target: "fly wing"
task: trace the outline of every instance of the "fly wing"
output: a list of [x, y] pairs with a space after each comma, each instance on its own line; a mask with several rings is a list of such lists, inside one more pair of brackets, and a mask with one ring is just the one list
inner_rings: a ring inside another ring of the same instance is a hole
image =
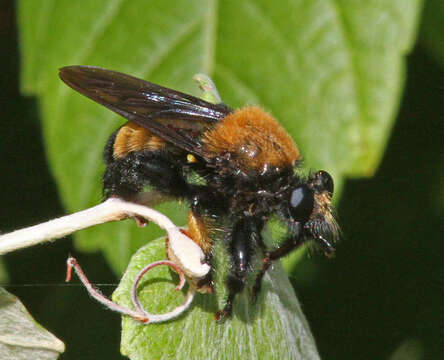
[[223, 104], [213, 104], [193, 96], [158, 85], [121, 73], [92, 66], [68, 66], [60, 69], [60, 78], [68, 85], [80, 93], [101, 104], [125, 118], [138, 124], [170, 143], [193, 154], [205, 157], [199, 138], [200, 134], [210, 126], [227, 116], [232, 110]]

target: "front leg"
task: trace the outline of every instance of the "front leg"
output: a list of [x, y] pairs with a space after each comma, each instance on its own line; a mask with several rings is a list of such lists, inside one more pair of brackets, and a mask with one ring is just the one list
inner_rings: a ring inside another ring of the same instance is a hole
[[262, 282], [263, 277], [268, 269], [271, 265], [273, 261], [281, 258], [285, 256], [303, 244], [302, 237], [300, 236], [293, 236], [284, 241], [281, 246], [272, 251], [268, 251], [262, 241], [261, 246], [264, 252], [264, 256], [262, 266], [256, 278], [255, 283], [252, 289], [251, 298], [252, 303], [256, 303], [259, 292], [260, 293]]
[[257, 246], [260, 241], [260, 235], [263, 225], [262, 221], [252, 218], [243, 218], [236, 223], [231, 232], [228, 242], [228, 250], [230, 258], [230, 266], [228, 275], [226, 281], [226, 285], [229, 292], [225, 307], [216, 313], [215, 318], [221, 322], [232, 315], [233, 305], [236, 295], [244, 289], [248, 275], [251, 270], [251, 265]]

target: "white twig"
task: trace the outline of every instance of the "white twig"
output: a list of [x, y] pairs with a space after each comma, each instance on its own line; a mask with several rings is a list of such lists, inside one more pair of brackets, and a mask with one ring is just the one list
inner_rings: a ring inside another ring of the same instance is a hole
[[111, 221], [121, 220], [127, 216], [120, 209], [118, 203], [122, 200], [116, 199], [110, 199], [94, 207], [36, 225], [19, 230], [0, 236], [0, 255], [13, 251], [60, 238], [82, 229], [95, 225]]
[[157, 211], [145, 206], [125, 201], [118, 198], [111, 198], [98, 205], [82, 211], [10, 233], [0, 236], [0, 255], [19, 249], [61, 238], [76, 231], [107, 222], [121, 220], [130, 217], [139, 216], [147, 219], [155, 223], [167, 232], [171, 249], [179, 262], [179, 266], [184, 269], [192, 276], [198, 278], [205, 276], [210, 269], [209, 265], [204, 263], [205, 256], [200, 247], [193, 241], [180, 231], [180, 229], [172, 223], [170, 219]]

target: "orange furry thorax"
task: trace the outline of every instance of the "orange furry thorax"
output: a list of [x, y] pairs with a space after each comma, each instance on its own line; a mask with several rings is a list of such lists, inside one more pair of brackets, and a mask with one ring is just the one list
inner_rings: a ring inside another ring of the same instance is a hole
[[274, 118], [259, 107], [255, 106], [250, 106], [235, 111], [227, 116], [218, 124], [204, 133], [202, 139], [207, 151], [216, 155], [229, 153], [233, 160], [239, 163], [242, 168], [251, 169], [262, 171], [268, 166], [279, 167], [283, 167], [294, 166], [300, 157], [299, 151], [292, 139], [278, 122]]

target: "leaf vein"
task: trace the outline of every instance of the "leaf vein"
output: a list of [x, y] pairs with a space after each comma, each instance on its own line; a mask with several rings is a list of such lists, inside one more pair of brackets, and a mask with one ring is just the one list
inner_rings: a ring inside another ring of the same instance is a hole
[[126, 0], [114, 0], [109, 2], [102, 15], [95, 24], [79, 51], [76, 52], [71, 62], [73, 64], [79, 64], [83, 62], [83, 61], [94, 48], [94, 46], [98, 41], [100, 37], [104, 34], [106, 30], [111, 24], [113, 20], [117, 15], [121, 5]]
[[207, 10], [204, 16], [204, 47], [203, 70], [207, 75], [211, 76], [214, 70], [215, 52], [215, 47], [217, 36], [217, 22], [218, 4], [218, 0], [210, 0], [207, 6]]
[[262, 103], [256, 93], [252, 89], [252, 88], [239, 78], [233, 71], [218, 63], [217, 65], [217, 69], [216, 73], [219, 73], [221, 78], [225, 79], [227, 82], [232, 84], [232, 88], [237, 90], [237, 92], [247, 99], [249, 99], [249, 103], [260, 104]]
[[162, 63], [168, 56], [181, 42], [185, 37], [192, 33], [195, 29], [200, 23], [201, 19], [197, 17], [194, 21], [186, 23], [177, 33], [172, 39], [165, 43], [165, 45], [158, 50], [156, 54], [152, 54], [149, 61], [144, 68], [140, 71], [138, 76], [140, 76], [144, 78], [148, 78], [155, 68], [160, 66]]
[[352, 38], [352, 32], [346, 20], [346, 16], [341, 9], [341, 6], [336, 2], [339, 0], [331, 0], [330, 2], [335, 13], [338, 24], [342, 30], [344, 41], [343, 43], [346, 49], [346, 54], [348, 55], [351, 74], [352, 84], [354, 90], [355, 102], [357, 109], [358, 114], [357, 119], [363, 121], [365, 116], [364, 112], [364, 108], [362, 96], [362, 85], [360, 79], [360, 74], [357, 63], [356, 59], [356, 55], [354, 51], [354, 46]]

